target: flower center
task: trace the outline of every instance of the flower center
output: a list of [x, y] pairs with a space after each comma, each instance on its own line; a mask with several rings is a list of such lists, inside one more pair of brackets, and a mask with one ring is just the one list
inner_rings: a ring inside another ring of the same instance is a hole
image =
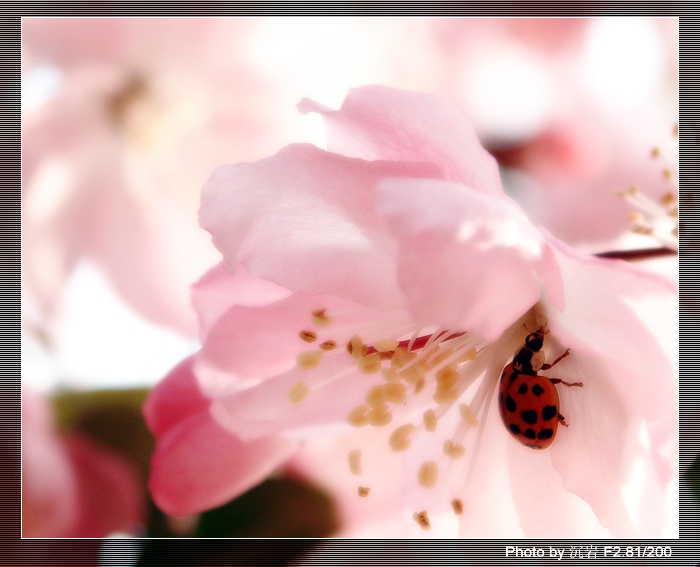
[[[372, 325], [392, 329], [381, 338], [364, 341], [362, 323], [331, 329], [332, 337], [324, 337], [323, 329], [334, 325], [334, 315], [322, 308], [311, 313], [313, 328], [299, 330], [300, 341], [317, 348], [299, 352], [296, 365], [303, 371], [319, 367], [327, 357], [343, 356], [348, 360], [335, 375], [319, 378], [298, 380], [289, 391], [288, 398], [291, 403], [300, 404], [315, 389], [331, 385], [336, 380], [354, 373], [361, 381], [364, 374], [369, 377], [362, 402], [349, 411], [346, 420], [354, 428], [376, 428], [382, 443], [393, 453], [401, 453], [409, 450], [420, 435], [433, 435], [427, 447], [439, 447], [436, 454], [419, 464], [415, 474], [418, 485], [426, 489], [436, 489], [444, 475], [443, 471], [453, 462], [464, 458], [468, 453], [465, 440], [469, 432], [479, 428], [481, 414], [490, 399], [503, 366], [515, 349], [512, 337], [523, 334], [522, 322], [513, 325], [514, 332], [504, 334], [504, 339], [495, 344], [487, 344], [467, 332], [444, 329], [425, 330], [406, 325], [405, 321], [368, 323], [367, 335], [380, 336]], [[349, 469], [355, 475], [362, 476], [362, 451], [356, 448], [348, 454]], [[414, 514], [415, 521], [425, 530], [431, 526], [426, 510]], [[450, 503], [455, 514], [462, 514], [463, 502], [455, 498]], [[357, 493], [363, 497], [369, 495], [369, 487], [363, 485]], [[486, 372], [487, 378], [477, 382]]]

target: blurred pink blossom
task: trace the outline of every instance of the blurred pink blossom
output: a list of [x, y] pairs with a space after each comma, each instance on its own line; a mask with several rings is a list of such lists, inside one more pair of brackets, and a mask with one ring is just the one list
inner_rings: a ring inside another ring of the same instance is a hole
[[195, 222], [199, 189], [214, 166], [259, 158], [307, 132], [286, 110], [304, 94], [334, 103], [350, 86], [377, 83], [438, 93], [460, 102], [476, 123], [477, 131], [519, 175], [507, 176], [507, 187], [523, 204], [530, 218], [565, 241], [596, 250], [624, 233], [626, 205], [612, 194], [615, 189], [640, 183], [655, 199], [663, 189], [656, 165], [644, 157], [675, 119], [677, 102], [677, 19], [439, 19], [354, 18], [142, 19], [31, 18], [23, 21], [24, 75], [52, 70], [53, 94], [42, 105], [23, 105], [24, 227], [23, 274], [44, 315], [52, 318], [60, 308], [61, 294], [74, 267], [86, 258], [103, 269], [117, 292], [150, 321], [192, 333], [196, 324], [187, 299], [189, 283], [218, 259]]
[[144, 499], [135, 471], [119, 456], [78, 432], [61, 437], [54, 431], [53, 420], [47, 401], [32, 391], [23, 388], [22, 395], [22, 537], [56, 538], [61, 537], [104, 537], [117, 532], [138, 535], [145, 519]]
[[[200, 315], [201, 351], [173, 371], [155, 390], [144, 411], [157, 440], [151, 487], [156, 502], [169, 514], [186, 514], [209, 508], [245, 490], [286, 460], [300, 442], [311, 459], [333, 459], [335, 485], [353, 486], [356, 509], [344, 499], [345, 517], [353, 517], [366, 501], [369, 516], [378, 497], [402, 521], [389, 529], [413, 535], [488, 537], [553, 537], [656, 536], [677, 533], [677, 519], [672, 513], [677, 462], [677, 297], [672, 282], [620, 263], [600, 260], [576, 252], [532, 224], [514, 201], [504, 194], [495, 160], [482, 148], [470, 123], [456, 107], [434, 96], [378, 87], [352, 90], [338, 112], [304, 99], [299, 110], [323, 115], [329, 152], [304, 144], [288, 146], [269, 159], [219, 168], [204, 187], [200, 218], [226, 262], [210, 271], [195, 287], [194, 303]], [[571, 352], [553, 374], [586, 387], [560, 391], [562, 410], [569, 422], [548, 451], [536, 452], [513, 441], [498, 419], [494, 392], [501, 372], [530, 329], [547, 324], [547, 361], [569, 348]], [[312, 460], [298, 466], [313, 475]], [[393, 535], [379, 524], [375, 536]]]

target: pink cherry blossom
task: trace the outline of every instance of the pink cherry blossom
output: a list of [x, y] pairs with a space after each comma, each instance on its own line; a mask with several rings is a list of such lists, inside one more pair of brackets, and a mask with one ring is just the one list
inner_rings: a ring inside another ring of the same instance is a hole
[[23, 389], [22, 396], [23, 422], [22, 475], [22, 537], [104, 537], [116, 532], [138, 534], [142, 528], [145, 515], [144, 501], [135, 471], [120, 457], [84, 435], [76, 433], [61, 437], [55, 432], [47, 401], [32, 391]]
[[[192, 513], [223, 502], [286, 461], [294, 441], [317, 447], [343, 439], [328, 454], [337, 470], [338, 446], [346, 449], [343, 485], [353, 487], [359, 507], [375, 498], [390, 502], [403, 534], [450, 537], [651, 537], [677, 533], [677, 518], [668, 512], [677, 498], [677, 297], [673, 283], [620, 262], [601, 260], [578, 253], [531, 224], [518, 205], [503, 193], [495, 161], [481, 147], [468, 120], [450, 103], [433, 96], [379, 87], [353, 89], [338, 112], [304, 100], [299, 109], [323, 114], [330, 150], [295, 144], [264, 160], [219, 168], [204, 187], [200, 218], [226, 263], [208, 274], [195, 289], [195, 302], [203, 322], [201, 351], [157, 387], [146, 411], [158, 442], [151, 486], [155, 500], [173, 514]], [[501, 371], [535, 328], [547, 330], [544, 352], [550, 362], [569, 348], [571, 354], [547, 374], [584, 387], [558, 389], [568, 427], [561, 427], [551, 449], [535, 451], [513, 440], [498, 418], [496, 389]]]

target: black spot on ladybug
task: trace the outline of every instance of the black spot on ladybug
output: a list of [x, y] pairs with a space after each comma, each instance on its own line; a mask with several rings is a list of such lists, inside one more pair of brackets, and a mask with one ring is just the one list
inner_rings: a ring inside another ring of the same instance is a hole
[[537, 437], [539, 440], [543, 440], [550, 439], [553, 435], [554, 433], [552, 429], [548, 428], [539, 431]]
[[523, 383], [518, 389], [518, 393], [522, 395], [526, 394], [528, 390], [528, 385], [525, 383]]
[[507, 395], [506, 398], [505, 406], [507, 410], [507, 411], [512, 412], [516, 411], [517, 407], [515, 402], [510, 395]]
[[544, 391], [544, 390], [539, 384], [535, 384], [532, 389], [533, 394], [536, 396], [537, 396], [541, 395]]
[[536, 434], [534, 430], [532, 429], [526, 429], [523, 434], [524, 434], [524, 436], [530, 439], [534, 439], [536, 438]]
[[529, 424], [534, 425], [538, 420], [538, 416], [536, 411], [532, 410], [526, 410], [521, 412], [521, 416], [524, 421]]
[[550, 405], [543, 407], [542, 414], [542, 418], [546, 421], [551, 419], [557, 416], [558, 412], [556, 406]]
[[512, 433], [517, 435], [518, 434], [521, 432], [520, 427], [516, 424], [511, 424], [509, 427], [509, 428]]

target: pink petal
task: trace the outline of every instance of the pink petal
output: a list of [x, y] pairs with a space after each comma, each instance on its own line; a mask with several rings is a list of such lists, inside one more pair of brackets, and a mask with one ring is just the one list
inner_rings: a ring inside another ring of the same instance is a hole
[[147, 422], [157, 439], [157, 446], [152, 459], [149, 485], [156, 503], [166, 512], [176, 515], [189, 514], [220, 505], [261, 481], [292, 454], [297, 444], [283, 438], [261, 438], [246, 444], [213, 421], [209, 412], [210, 401], [201, 394], [195, 377], [192, 373], [192, 358], [188, 358], [176, 367], [153, 391], [144, 409]]
[[166, 377], [153, 388], [143, 408], [143, 413], [149, 428], [157, 438], [176, 426], [187, 418], [207, 411], [211, 401], [203, 395], [193, 371], [194, 357], [188, 357], [171, 370]]
[[236, 266], [235, 272], [230, 272], [224, 264], [219, 264], [204, 275], [193, 287], [193, 304], [199, 316], [200, 330], [200, 339], [204, 342], [208, 333], [216, 322], [227, 310], [235, 305], [250, 306], [261, 306], [278, 300], [288, 296], [291, 292], [266, 280], [249, 274], [243, 265]]
[[[250, 307], [236, 306], [228, 310], [211, 329], [203, 346], [196, 359], [196, 370], [201, 385], [211, 397], [219, 396], [217, 382], [226, 392], [237, 388], [234, 379], [256, 381], [281, 373], [295, 366], [298, 353], [315, 348], [300, 340], [299, 333], [303, 330], [313, 328], [312, 312], [319, 309], [340, 310], [357, 309], [357, 305], [328, 296], [310, 296], [303, 294], [295, 294], [268, 305]], [[332, 337], [333, 326], [318, 330], [320, 338], [327, 332]]]
[[[211, 410], [217, 422], [243, 439], [248, 439], [278, 433], [290, 433], [307, 428], [318, 428], [318, 432], [331, 425], [349, 428], [346, 419], [351, 410], [362, 404], [367, 390], [373, 385], [383, 383], [381, 374], [371, 376], [361, 375], [350, 357], [344, 355], [328, 357], [319, 367], [309, 370], [302, 370], [295, 368], [265, 381], [259, 385], [219, 399], [213, 402]], [[307, 397], [298, 405], [289, 402], [288, 395], [294, 384], [301, 380], [311, 385], [337, 375], [333, 383], [324, 387], [312, 388]]]
[[436, 174], [435, 168], [422, 164], [374, 162], [369, 163], [328, 153], [308, 145], [291, 145], [274, 156], [255, 163], [220, 167], [204, 186], [200, 211], [200, 224], [212, 234], [214, 243], [230, 267], [242, 262], [254, 276], [259, 276], [291, 290], [309, 293], [327, 293], [363, 303], [388, 304], [399, 294], [395, 280], [394, 245], [387, 233], [386, 225], [374, 212], [374, 188], [379, 179], [388, 176], [423, 176]]
[[158, 440], [158, 444], [151, 461], [151, 475], [149, 486], [155, 502], [166, 513], [177, 516], [195, 513], [221, 505], [259, 483], [292, 455], [297, 446], [296, 442], [280, 437], [268, 437], [245, 443], [218, 425], [206, 411], [186, 419]]
[[494, 198], [453, 183], [434, 180], [391, 179], [383, 181], [378, 188], [378, 209], [386, 219], [400, 243], [399, 256], [399, 283], [407, 296], [411, 311], [420, 323], [463, 329], [493, 341], [541, 297], [542, 271], [547, 274], [556, 273], [556, 265], [551, 257], [545, 255], [543, 243], [538, 231], [531, 226], [520, 209], [507, 198]]
[[549, 238], [567, 284], [567, 309], [552, 320], [552, 328], [561, 341], [566, 334], [576, 341], [586, 343], [578, 347], [600, 354], [628, 371], [610, 379], [620, 397], [626, 400], [635, 413], [650, 421], [654, 421], [676, 415], [678, 403], [678, 302], [677, 288], [669, 280], [637, 269], [625, 262], [601, 260], [580, 254], [553, 238]]
[[572, 354], [558, 373], [562, 378], [585, 383], [580, 391], [560, 391], [563, 412], [571, 424], [552, 448], [553, 463], [562, 476], [564, 487], [585, 499], [591, 506], [602, 524], [616, 535], [659, 537], [672, 519], [666, 517], [666, 501], [677, 458], [678, 380], [677, 370], [678, 346], [677, 294], [671, 282], [621, 263], [598, 260], [582, 256], [552, 240], [556, 255], [568, 285], [567, 309], [559, 316], [549, 319], [552, 332], [562, 344], [572, 349]]
[[[555, 444], [551, 447], [552, 463], [561, 476], [564, 488], [583, 498], [593, 509], [601, 525], [619, 537], [654, 537], [660, 535], [664, 510], [659, 508], [659, 498], [670, 478], [664, 478], [655, 471], [653, 453], [649, 450], [648, 441], [644, 439], [641, 421], [627, 399], [616, 391], [615, 379], [625, 375], [624, 368], [606, 364], [593, 356], [586, 360], [571, 360], [565, 372], [563, 367], [557, 375], [569, 380], [584, 382], [584, 387], [575, 391], [560, 388], [561, 410], [570, 424], [569, 428], [560, 428]], [[635, 509], [626, 502], [625, 491], [630, 482], [643, 509]], [[651, 472], [646, 478], [630, 476], [638, 465]]]
[[508, 445], [508, 469], [510, 489], [516, 509], [516, 516], [520, 521], [525, 537], [534, 538], [595, 538], [611, 538], [611, 532], [603, 527], [588, 502], [563, 487], [559, 473], [552, 465], [552, 459], [547, 452], [534, 451], [512, 440]]
[[80, 500], [79, 514], [67, 537], [101, 537], [118, 532], [137, 534], [141, 531], [145, 517], [144, 494], [134, 468], [118, 455], [98, 445], [86, 437], [74, 435], [68, 440], [67, 447], [78, 482], [78, 496]]
[[306, 98], [297, 106], [302, 113], [317, 112], [324, 116], [329, 150], [349, 156], [370, 160], [426, 162], [437, 165], [442, 173], [438, 177], [464, 184], [475, 190], [497, 195], [503, 194], [496, 160], [481, 146], [472, 126], [460, 109], [446, 100], [433, 95], [406, 91], [378, 86], [369, 86], [351, 90], [339, 111], [333, 111]]
[[[401, 483], [397, 481], [401, 474], [401, 458], [395, 453], [388, 454], [382, 446], [383, 454], [375, 459], [371, 449], [376, 446], [376, 432], [367, 428], [339, 435], [309, 438], [290, 462], [288, 470], [303, 477], [333, 495], [335, 505], [340, 516], [340, 532], [333, 537], [377, 537], [378, 533], [385, 537], [406, 537], [408, 533], [408, 521], [412, 521], [401, 503], [402, 491]], [[348, 462], [348, 452], [358, 449], [362, 451], [361, 462], [362, 475], [358, 476], [351, 473]], [[358, 496], [358, 486], [370, 486], [370, 495], [365, 498]]]

